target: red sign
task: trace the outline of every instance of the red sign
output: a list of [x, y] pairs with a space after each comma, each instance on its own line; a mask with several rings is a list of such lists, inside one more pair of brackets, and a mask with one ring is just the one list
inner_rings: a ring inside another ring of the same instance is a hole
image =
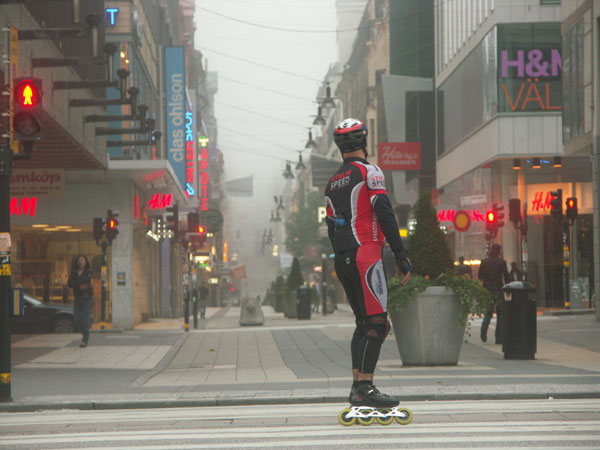
[[209, 175], [207, 170], [208, 166], [208, 157], [207, 150], [206, 146], [202, 146], [200, 156], [200, 176], [199, 174], [200, 188], [199, 194], [200, 202], [200, 209], [204, 211], [208, 210], [208, 194], [207, 190], [209, 183]]
[[478, 210], [462, 210], [456, 211], [453, 209], [439, 209], [437, 216], [439, 222], [455, 222], [455, 216], [460, 213], [464, 213], [468, 214], [471, 222], [483, 222], [485, 219], [485, 215]]
[[386, 143], [379, 143], [378, 148], [378, 165], [383, 170], [419, 170], [421, 165], [421, 144], [418, 142], [388, 142]]
[[33, 197], [29, 198], [23, 196], [20, 201], [17, 197], [13, 197], [10, 201], [9, 210], [10, 208], [10, 215], [15, 215], [19, 216], [28, 214], [32, 217], [34, 217], [37, 203], [37, 197]]
[[454, 216], [453, 224], [456, 230], [460, 232], [463, 232], [468, 230], [471, 224], [471, 219], [469, 213], [464, 210], [458, 210]]
[[160, 194], [153, 194], [151, 198], [148, 203], [148, 209], [153, 210], [158, 209], [162, 209], [166, 208], [171, 205], [172, 201], [172, 194], [162, 194], [162, 198]]

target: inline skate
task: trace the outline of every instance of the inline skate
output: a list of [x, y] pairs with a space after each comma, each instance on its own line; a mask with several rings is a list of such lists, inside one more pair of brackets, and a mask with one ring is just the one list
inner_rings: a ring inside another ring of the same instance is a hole
[[411, 411], [405, 408], [398, 408], [398, 401], [380, 392], [373, 384], [363, 384], [351, 390], [349, 399], [352, 406], [341, 411], [338, 416], [339, 423], [345, 426], [350, 426], [358, 422], [360, 425], [371, 425], [375, 420], [382, 425], [390, 425], [395, 419], [399, 424], [406, 425], [411, 422], [413, 417]]

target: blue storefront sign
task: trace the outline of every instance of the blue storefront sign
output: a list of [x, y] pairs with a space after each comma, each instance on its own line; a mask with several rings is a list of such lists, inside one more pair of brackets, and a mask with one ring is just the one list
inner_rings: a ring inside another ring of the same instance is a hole
[[182, 46], [175, 46], [173, 47], [165, 47], [165, 63], [166, 107], [168, 159], [174, 171], [179, 182], [184, 189], [186, 188], [186, 163], [185, 159], [186, 149], [186, 137], [185, 133], [186, 119], [185, 114], [186, 110], [185, 103], [185, 75], [184, 50]]

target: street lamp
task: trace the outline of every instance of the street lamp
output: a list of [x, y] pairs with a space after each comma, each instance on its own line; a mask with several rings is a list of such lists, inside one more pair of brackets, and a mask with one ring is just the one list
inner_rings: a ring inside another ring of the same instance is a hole
[[326, 109], [336, 109], [336, 105], [331, 94], [331, 89], [328, 81], [326, 84], [326, 95], [322, 100], [321, 106]]
[[313, 121], [313, 125], [319, 126], [323, 126], [326, 125], [326, 122], [323, 116], [322, 111], [322, 106], [319, 106], [318, 109], [318, 114], [314, 116], [310, 116], [315, 118]]
[[314, 140], [312, 135], [312, 131], [309, 127], [308, 136], [308, 140], [305, 145], [305, 148], [308, 149], [314, 150], [318, 148], [318, 146], [316, 142]]
[[293, 179], [294, 177], [294, 176], [291, 169], [291, 164], [288, 162], [286, 162], [286, 165], [285, 170], [283, 174], [283, 177], [287, 179]]
[[304, 163], [303, 164], [302, 154], [303, 153], [299, 152], [299, 159], [297, 164], [295, 168], [298, 171], [302, 171], [306, 169], [306, 167]]

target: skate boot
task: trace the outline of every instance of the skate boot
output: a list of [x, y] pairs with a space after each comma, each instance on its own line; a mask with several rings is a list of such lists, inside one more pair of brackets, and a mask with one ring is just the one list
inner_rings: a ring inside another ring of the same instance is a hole
[[351, 389], [348, 400], [349, 403], [352, 404], [356, 397], [357, 388], [358, 386], [354, 384], [353, 384], [351, 388]]
[[389, 425], [395, 420], [402, 425], [408, 425], [412, 420], [412, 413], [407, 409], [398, 407], [399, 402], [385, 394], [381, 393], [373, 384], [363, 384], [352, 388], [350, 395], [350, 402], [352, 406], [341, 411], [338, 416], [339, 423], [345, 426], [350, 426], [356, 423], [363, 425], [371, 425], [375, 420], [382, 425]]
[[399, 401], [387, 395], [382, 393], [372, 384], [362, 384], [357, 387], [355, 394], [351, 399], [351, 406], [367, 406], [375, 408], [392, 408], [398, 406]]

